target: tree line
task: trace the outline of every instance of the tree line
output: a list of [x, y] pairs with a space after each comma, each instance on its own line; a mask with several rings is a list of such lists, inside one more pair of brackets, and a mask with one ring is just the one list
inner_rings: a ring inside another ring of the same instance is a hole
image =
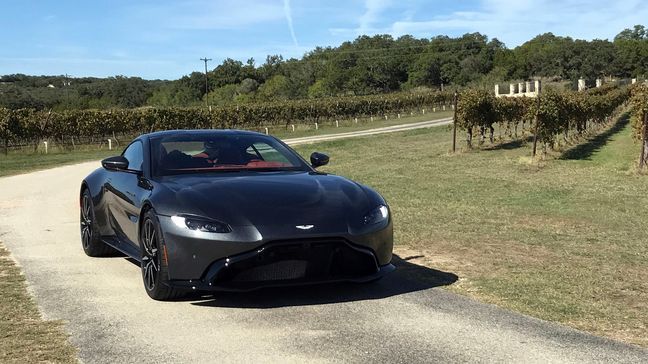
[[607, 77], [628, 78], [633, 77], [646, 78], [648, 73], [648, 31], [642, 24], [622, 31], [612, 40], [579, 40], [547, 33], [538, 36], [511, 50], [496, 38], [490, 39], [481, 33], [469, 33], [459, 37], [437, 36], [430, 38], [416, 38], [408, 35], [395, 38], [389, 35], [362, 36], [335, 47], [317, 47], [300, 58], [285, 59], [279, 55], [270, 55], [259, 66], [253, 58], [245, 62], [227, 58], [207, 74], [208, 85], [206, 90], [204, 72], [194, 72], [177, 80], [144, 80], [138, 77], [82, 78], [69, 78], [58, 76], [7, 75], [0, 78], [0, 107], [12, 109], [24, 108], [64, 110], [69, 109], [91, 109], [130, 108], [146, 106], [164, 107], [219, 106], [260, 102], [379, 94], [423, 88], [428, 89], [440, 89], [447, 86], [492, 86], [494, 82], [522, 80], [538, 77], [547, 77], [575, 82], [580, 77], [592, 82], [597, 78]]

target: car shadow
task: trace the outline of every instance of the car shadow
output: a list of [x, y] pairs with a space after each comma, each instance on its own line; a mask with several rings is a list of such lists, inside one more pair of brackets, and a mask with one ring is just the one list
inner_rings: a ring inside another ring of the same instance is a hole
[[380, 299], [452, 284], [458, 280], [457, 275], [412, 263], [409, 261], [422, 256], [415, 256], [402, 258], [394, 254], [392, 263], [396, 266], [396, 270], [377, 282], [363, 284], [351, 283], [340, 283], [309, 286], [293, 287], [267, 288], [250, 292], [218, 292], [208, 295], [190, 295], [181, 300], [190, 301], [192, 305], [209, 307], [248, 308], [256, 309], [325, 304]]

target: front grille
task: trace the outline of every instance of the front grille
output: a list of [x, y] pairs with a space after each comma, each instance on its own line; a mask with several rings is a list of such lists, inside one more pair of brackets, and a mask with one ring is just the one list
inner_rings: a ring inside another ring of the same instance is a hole
[[227, 264], [217, 263], [222, 267], [211, 280], [212, 284], [217, 286], [269, 284], [275, 282], [279, 283], [339, 280], [368, 276], [377, 272], [378, 268], [374, 254], [369, 249], [354, 247], [345, 240], [340, 239], [327, 240], [281, 241], [268, 243], [254, 252], [231, 257]]
[[285, 260], [254, 267], [244, 270], [237, 274], [232, 278], [232, 282], [244, 282], [267, 281], [275, 281], [299, 279], [305, 277], [308, 262], [303, 260]]

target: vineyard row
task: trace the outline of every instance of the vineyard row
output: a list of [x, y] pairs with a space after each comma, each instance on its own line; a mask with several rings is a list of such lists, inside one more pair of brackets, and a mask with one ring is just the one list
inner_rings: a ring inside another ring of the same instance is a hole
[[0, 108], [0, 138], [7, 144], [14, 142], [30, 142], [35, 143], [48, 139], [59, 141], [67, 140], [72, 137], [81, 139], [102, 138], [113, 135], [134, 135], [153, 131], [177, 129], [226, 128], [253, 128], [305, 123], [314, 123], [320, 121], [361, 117], [381, 116], [403, 112], [428, 106], [449, 104], [452, 99], [452, 94], [447, 92], [431, 92], [429, 93], [400, 93], [385, 95], [334, 98], [315, 100], [304, 100], [251, 104], [207, 109], [185, 108], [163, 108], [100, 110], [71, 110], [59, 112], [41, 111], [30, 109], [9, 110]]
[[613, 112], [629, 100], [631, 91], [629, 87], [604, 87], [583, 92], [560, 91], [549, 89], [536, 98], [521, 97], [517, 98], [497, 98], [490, 92], [482, 90], [467, 90], [461, 93], [457, 108], [457, 126], [466, 131], [466, 138], [468, 146], [472, 146], [473, 133], [478, 130], [483, 140], [485, 134], [488, 130], [492, 141], [494, 125], [498, 123], [503, 127], [507, 129], [515, 128], [520, 122], [532, 125], [536, 140], [544, 145], [553, 144], [561, 134], [566, 138], [571, 131], [581, 134], [593, 123], [600, 125], [608, 121]]

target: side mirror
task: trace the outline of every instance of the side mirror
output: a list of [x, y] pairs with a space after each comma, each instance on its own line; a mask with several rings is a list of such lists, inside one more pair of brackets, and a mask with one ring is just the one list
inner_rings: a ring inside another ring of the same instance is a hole
[[113, 157], [107, 158], [101, 161], [103, 168], [104, 168], [108, 170], [119, 171], [127, 170], [129, 162], [128, 161], [125, 157], [121, 156], [117, 156]]
[[325, 154], [317, 152], [313, 152], [310, 157], [310, 161], [313, 168], [317, 168], [318, 167], [323, 166], [329, 163], [329, 156]]

